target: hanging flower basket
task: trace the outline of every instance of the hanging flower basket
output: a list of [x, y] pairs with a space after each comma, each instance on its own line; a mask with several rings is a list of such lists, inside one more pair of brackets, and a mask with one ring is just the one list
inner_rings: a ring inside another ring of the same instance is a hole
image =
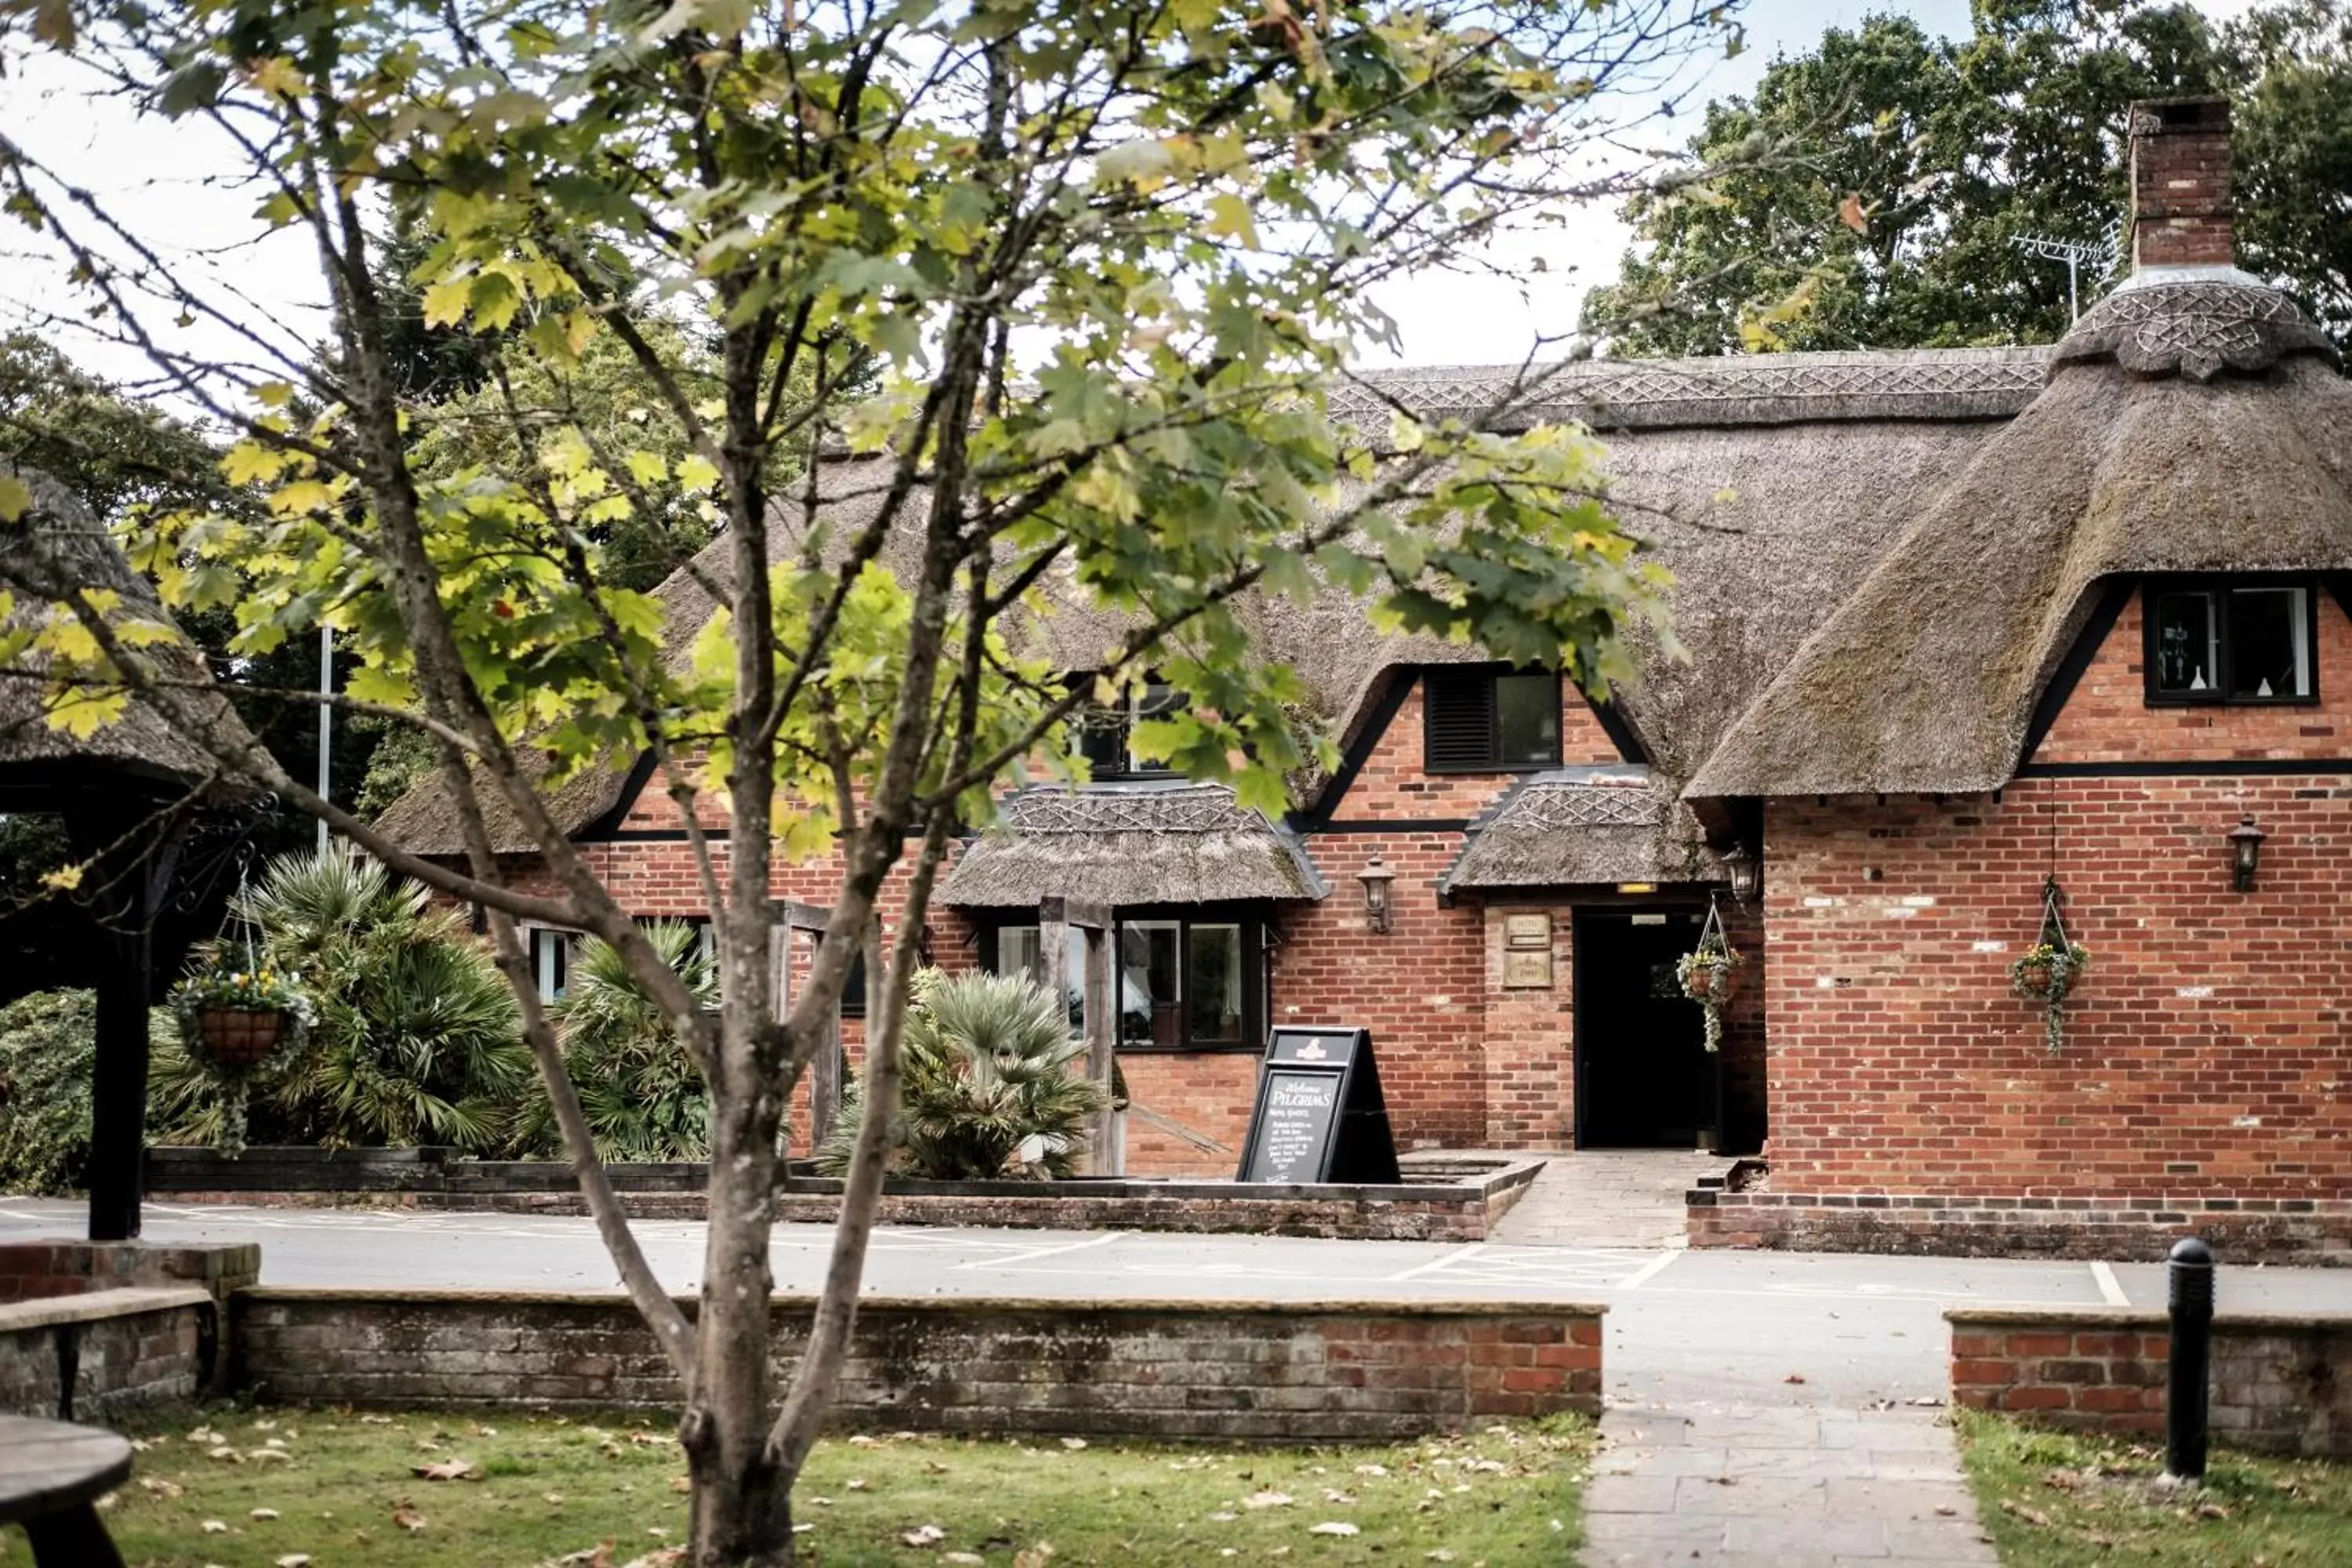
[[1728, 946], [1717, 912], [1711, 910], [1696, 947], [1678, 960], [1676, 971], [1683, 995], [1701, 1005], [1705, 1022], [1704, 1045], [1710, 1053], [1719, 1050], [1722, 1037], [1721, 1011], [1733, 992], [1740, 956]]
[[2045, 886], [2042, 927], [2037, 942], [2012, 963], [2010, 972], [2013, 992], [2019, 996], [2040, 1005], [2044, 1010], [2045, 1044], [2052, 1057], [2060, 1054], [2063, 1045], [2064, 1010], [2067, 999], [2090, 962], [2089, 951], [2068, 936], [2063, 918], [2063, 897], [2053, 876]]
[[280, 1047], [300, 1042], [313, 1018], [312, 1004], [297, 977], [267, 968], [235, 968], [222, 963], [190, 975], [173, 991], [172, 1002], [181, 1019], [184, 1042], [216, 1069], [229, 1073], [248, 1070], [271, 1058]]
[[315, 1016], [314, 1005], [297, 976], [254, 965], [249, 954], [243, 969], [220, 961], [186, 977], [171, 995], [185, 1048], [221, 1089], [225, 1115], [215, 1151], [232, 1159], [243, 1152], [247, 1085], [251, 1074], [280, 1052], [303, 1041]]

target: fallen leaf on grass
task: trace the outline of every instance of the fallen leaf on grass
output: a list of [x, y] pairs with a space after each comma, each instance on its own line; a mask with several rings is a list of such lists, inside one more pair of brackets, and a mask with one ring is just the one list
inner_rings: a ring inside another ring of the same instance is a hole
[[2231, 1510], [2222, 1505], [2209, 1500], [2197, 1505], [2194, 1511], [2198, 1518], [2208, 1520], [2225, 1520], [2231, 1517]]
[[1086, 1438], [1074, 1436], [1065, 1436], [1060, 1440], [1063, 1447], [1069, 1450], [1083, 1450], [1088, 1446]]
[[1351, 1537], [1360, 1533], [1360, 1528], [1352, 1522], [1339, 1521], [1325, 1521], [1310, 1527], [1308, 1533], [1320, 1536], [1341, 1537]]
[[669, 1489], [675, 1494], [686, 1494], [690, 1492], [692, 1486], [690, 1476], [682, 1475], [672, 1478]]
[[312, 1568], [312, 1559], [308, 1553], [289, 1553], [276, 1560], [275, 1568]]
[[255, 1462], [283, 1461], [290, 1462], [291, 1456], [278, 1448], [264, 1448], [252, 1451], [244, 1457]]
[[212, 1534], [227, 1532], [229, 1527], [225, 1521], [218, 1520], [205, 1520], [200, 1522], [200, 1530], [205, 1533]]
[[419, 1512], [405, 1504], [395, 1507], [391, 1519], [397, 1527], [409, 1531], [420, 1531], [426, 1529], [428, 1521]]
[[2041, 1510], [2020, 1503], [2013, 1500], [2003, 1500], [2000, 1506], [2002, 1510], [2038, 1527], [2049, 1528], [2052, 1522], [2049, 1515]]
[[1248, 1509], [1256, 1510], [1290, 1505], [1294, 1500], [1286, 1493], [1271, 1489], [1258, 1491], [1243, 1500], [1242, 1506]]
[[986, 1558], [974, 1552], [958, 1551], [945, 1553], [941, 1562], [957, 1565], [961, 1568], [984, 1568]]
[[474, 1461], [461, 1458], [453, 1458], [446, 1460], [412, 1467], [413, 1473], [423, 1479], [434, 1481], [451, 1481], [474, 1478], [478, 1475], [478, 1468]]
[[868, 1489], [866, 1481], [861, 1478], [851, 1478], [845, 1482], [845, 1489], [853, 1491], [860, 1491]]
[[1013, 1558], [1013, 1568], [1045, 1568], [1054, 1555], [1054, 1549], [1049, 1542], [1040, 1542], [1032, 1547], [1016, 1552]]
[[250, 1510], [250, 1516], [253, 1520], [265, 1521], [275, 1521], [280, 1518], [279, 1510], [271, 1508], [257, 1507]]
[[946, 1538], [946, 1531], [934, 1524], [925, 1524], [901, 1532], [899, 1539], [902, 1544], [914, 1548], [928, 1548]]

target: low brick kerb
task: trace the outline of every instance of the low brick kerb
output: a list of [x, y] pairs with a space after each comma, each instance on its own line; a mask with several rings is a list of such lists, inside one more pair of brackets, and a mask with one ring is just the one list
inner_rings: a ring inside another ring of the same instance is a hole
[[[1495, 1418], [1600, 1409], [1602, 1307], [1557, 1304], [874, 1298], [862, 1300], [834, 1420], [838, 1426], [1279, 1441], [1388, 1440]], [[678, 1389], [651, 1335], [620, 1294], [251, 1289], [232, 1303], [236, 1381], [267, 1401], [368, 1406], [522, 1405], [549, 1409], [676, 1408]], [[775, 1363], [782, 1378], [803, 1344], [814, 1301], [795, 1295], [775, 1300]]]
[[[1953, 1402], [2075, 1429], [2153, 1436], [2163, 1430], [2169, 1354], [2169, 1318], [2159, 1310], [2067, 1309], [1948, 1310]], [[2214, 1320], [2210, 1419], [2216, 1440], [2263, 1452], [2352, 1458], [2352, 1317], [2230, 1312]]]

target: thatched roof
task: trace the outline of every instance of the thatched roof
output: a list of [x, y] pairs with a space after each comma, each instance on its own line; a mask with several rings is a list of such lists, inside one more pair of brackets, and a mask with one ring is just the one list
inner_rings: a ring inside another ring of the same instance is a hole
[[[1423, 420], [1455, 419], [1508, 430], [1573, 422], [1613, 431], [1867, 420], [1967, 419], [2014, 415], [2039, 389], [2044, 351], [2037, 347], [1903, 352], [1822, 353], [1657, 360], [1590, 361], [1531, 366], [1442, 366], [1373, 372], [1332, 391], [1328, 400], [1335, 418], [1378, 428], [1400, 404]], [[1511, 412], [1497, 420], [1487, 412], [1507, 403]]]
[[[1612, 508], [1676, 579], [1667, 599], [1687, 663], [1642, 647], [1638, 679], [1617, 700], [1664, 778], [1687, 780], [1731, 725], [1904, 530], [2042, 384], [2046, 349], [1995, 349], [1575, 363], [1543, 371], [1540, 394], [1498, 425], [1517, 428], [1545, 418], [1586, 417], [1605, 432]], [[1301, 604], [1282, 596], [1249, 596], [1235, 605], [1263, 657], [1292, 665], [1308, 687], [1306, 719], [1345, 747], [1361, 735], [1389, 687], [1419, 666], [1487, 658], [1475, 646], [1378, 632], [1355, 600], [1335, 590]], [[1434, 417], [1484, 413], [1519, 379], [1518, 366], [1376, 372], [1334, 393], [1337, 412], [1364, 423], [1385, 418], [1390, 396]], [[1123, 616], [1074, 604], [1015, 630], [1017, 637], [1067, 669], [1092, 668], [1129, 624]], [[887, 460], [827, 461], [820, 469], [825, 518], [836, 543], [874, 513]], [[384, 826], [420, 850], [455, 852], [455, 824], [435, 782], [394, 809]], [[553, 804], [559, 821], [576, 833], [612, 811], [624, 796], [628, 759], [573, 782]], [[682, 574], [665, 585], [675, 647], [685, 647], [711, 611], [708, 594]], [[705, 551], [697, 566], [722, 584], [730, 575], [724, 539]], [[778, 560], [800, 550], [799, 529], [788, 521], [772, 535]], [[1299, 807], [1310, 810], [1328, 779], [1302, 780]]]
[[1475, 819], [1462, 852], [1438, 883], [1442, 897], [1463, 892], [1634, 882], [1718, 880], [1723, 874], [1717, 859], [1696, 847], [1671, 784], [1637, 766], [1566, 768], [1526, 775]]
[[[0, 672], [0, 782], [59, 788], [123, 782], [179, 789], [219, 779], [224, 771], [205, 746], [143, 700], [131, 700], [118, 717], [80, 738], [48, 722], [56, 707], [41, 658], [28, 654]], [[31, 492], [31, 506], [15, 524], [0, 524], [0, 592], [14, 601], [5, 625], [16, 628], [37, 623], [76, 588], [114, 594], [113, 624], [173, 626], [151, 584], [133, 570], [82, 499], [48, 474], [0, 462], [0, 473], [19, 479]], [[173, 628], [172, 640], [142, 642], [134, 654], [158, 679], [176, 683], [165, 703], [225, 746], [242, 749], [253, 739], [224, 697], [210, 689], [188, 689], [177, 683], [211, 681], [205, 661]], [[217, 792], [242, 795], [244, 788], [215, 783]]]
[[1047, 785], [1016, 792], [1003, 801], [1002, 826], [968, 846], [941, 888], [943, 903], [968, 908], [1034, 908], [1045, 897], [1082, 898], [1120, 907], [1249, 900], [1321, 900], [1329, 889], [1295, 837], [1238, 804], [1225, 785], [1173, 783], [1101, 784], [1079, 791]]
[[1692, 798], [1809, 794], [1981, 792], [2012, 777], [2037, 700], [2090, 614], [2102, 579], [2150, 572], [2352, 570], [2352, 388], [2333, 370], [2333, 353], [2278, 292], [2231, 278], [2126, 287], [2087, 315], [2056, 352], [2044, 392], [1909, 517], [1900, 538], [1734, 725], [1690, 784]]

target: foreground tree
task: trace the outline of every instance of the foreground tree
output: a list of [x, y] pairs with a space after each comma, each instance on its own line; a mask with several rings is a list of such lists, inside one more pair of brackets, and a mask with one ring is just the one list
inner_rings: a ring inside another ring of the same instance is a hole
[[[1967, 37], [1934, 38], [1908, 17], [1869, 16], [1854, 30], [1829, 29], [1811, 51], [1774, 61], [1751, 96], [1714, 103], [1689, 152], [1701, 163], [1736, 147], [1787, 145], [1807, 152], [1635, 200], [1628, 209], [1639, 241], [1615, 285], [1593, 292], [1588, 315], [1597, 328], [1621, 321], [1620, 350], [1635, 354], [1707, 354], [1744, 351], [1963, 346], [2055, 341], [2070, 324], [2067, 270], [2015, 245], [2025, 235], [2098, 246], [2128, 205], [2125, 116], [2133, 100], [2226, 90], [2233, 101], [2241, 263], [2284, 285], [2340, 342], [2352, 342], [2352, 220], [2341, 195], [2352, 182], [2352, 8], [2340, 0], [2283, 0], [2216, 30], [2191, 6], [2136, 0], [1979, 0]], [[2111, 268], [2083, 268], [2079, 293], [2084, 309], [2112, 279]]]
[[[1138, 743], [1276, 809], [1286, 773], [1330, 752], [1289, 722], [1296, 677], [1248, 653], [1236, 596], [1335, 588], [1375, 600], [1388, 620], [1606, 685], [1654, 584], [1597, 501], [1596, 448], [1566, 429], [1506, 438], [1486, 428], [1543, 380], [1531, 372], [1481, 419], [1436, 426], [1399, 413], [1374, 447], [1324, 418], [1324, 395], [1359, 343], [1385, 332], [1369, 289], [1455, 256], [1505, 221], [1631, 188], [1627, 177], [1576, 186], [1565, 173], [1627, 125], [1610, 104], [1721, 26], [1722, 7], [1683, 0], [1526, 0], [1416, 8], [1255, 0], [889, 0], [772, 7], [738, 0], [572, 5], [494, 0], [164, 8], [6, 0], [0, 7], [173, 115], [205, 117], [248, 152], [268, 220], [308, 232], [333, 302], [333, 341], [316, 354], [179, 280], [138, 226], [0, 142], [9, 206], [60, 248], [124, 335], [152, 346], [183, 391], [239, 435], [225, 472], [264, 493], [266, 517], [163, 506], [133, 530], [134, 556], [174, 605], [230, 608], [255, 653], [330, 623], [359, 665], [340, 704], [425, 734], [468, 852], [457, 866], [422, 859], [204, 723], [207, 710], [141, 658], [154, 630], [82, 594], [0, 644], [0, 658], [38, 658], [88, 724], [135, 696], [251, 778], [444, 894], [480, 906], [586, 1199], [628, 1289], [681, 1379], [695, 1563], [789, 1562], [791, 1488], [835, 1388], [881, 1178], [917, 942], [898, 941], [877, 984], [841, 1221], [803, 1353], [780, 1397], [771, 1357], [769, 1235], [784, 1105], [823, 1040], [871, 918], [919, 931], [954, 824], [987, 818], [993, 790], [1024, 757], [1065, 755], [1059, 727], [1086, 697], [1025, 639], [1063, 608], [1110, 613], [1096, 669], [1112, 684], [1148, 665], [1189, 699]], [[519, 921], [579, 927], [605, 942], [668, 1019], [707, 1083], [710, 1172], [702, 1303], [690, 1321], [663, 1291], [624, 1222], [525, 956]], [[648, 753], [680, 820], [713, 921], [721, 1006], [713, 1015], [564, 837], [549, 795], [578, 773]], [[478, 331], [488, 373], [465, 414], [502, 423], [467, 464], [425, 465], [436, 418], [393, 374], [391, 283], [373, 238], [387, 216], [430, 245], [415, 271], [427, 321]], [[723, 554], [678, 563], [720, 613], [685, 647], [657, 599], [614, 578], [610, 527], [688, 513], [723, 531]], [[824, 942], [788, 1009], [773, 991], [770, 887], [781, 856], [836, 855], [841, 878]], [[655, 392], [643, 440], [531, 397], [561, 384], [610, 337]], [[145, 325], [148, 310], [217, 319], [251, 346], [244, 366], [179, 359]], [[839, 442], [869, 457], [821, 497], [818, 457]], [[520, 886], [502, 850], [520, 838], [544, 871]], [[0, 517], [26, 499], [0, 476]]]

